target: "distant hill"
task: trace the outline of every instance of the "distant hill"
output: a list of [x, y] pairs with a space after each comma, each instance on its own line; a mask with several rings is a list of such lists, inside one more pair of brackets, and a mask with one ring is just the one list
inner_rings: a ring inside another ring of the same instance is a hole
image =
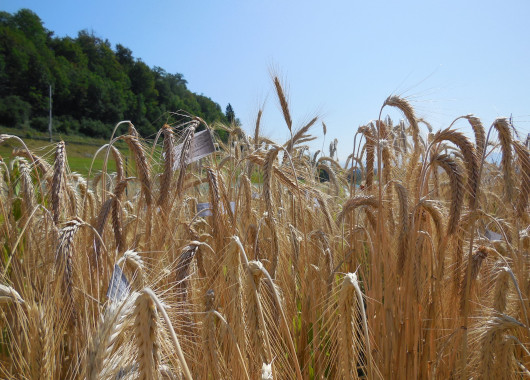
[[80, 31], [76, 38], [66, 37], [55, 37], [53, 32], [46, 29], [38, 16], [30, 10], [23, 9], [14, 14], [0, 11], [0, 125], [21, 128], [30, 128], [43, 131], [48, 129], [49, 85], [53, 88], [53, 110], [55, 131], [62, 134], [81, 134], [93, 137], [109, 137], [111, 128], [117, 122], [126, 119], [131, 120], [143, 136], [153, 135], [167, 118], [167, 112], [181, 110], [202, 118], [209, 123], [216, 121], [227, 122], [227, 118], [219, 105], [206, 96], [196, 94], [187, 89], [186, 81], [181, 73], [172, 74], [159, 67], [150, 68], [139, 58], [134, 58], [131, 50], [119, 44], [112, 48], [111, 43], [85, 31]]

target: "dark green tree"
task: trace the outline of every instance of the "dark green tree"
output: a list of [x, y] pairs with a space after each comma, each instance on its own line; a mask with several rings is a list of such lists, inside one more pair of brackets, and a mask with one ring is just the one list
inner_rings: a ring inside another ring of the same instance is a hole
[[235, 113], [230, 103], [228, 103], [228, 104], [225, 111], [225, 116], [227, 120], [227, 122], [231, 124], [235, 122]]

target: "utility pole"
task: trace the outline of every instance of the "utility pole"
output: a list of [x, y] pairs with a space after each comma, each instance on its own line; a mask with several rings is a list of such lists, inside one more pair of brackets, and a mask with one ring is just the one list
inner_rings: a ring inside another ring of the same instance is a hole
[[50, 83], [49, 88], [49, 134], [50, 142], [52, 142], [52, 86]]

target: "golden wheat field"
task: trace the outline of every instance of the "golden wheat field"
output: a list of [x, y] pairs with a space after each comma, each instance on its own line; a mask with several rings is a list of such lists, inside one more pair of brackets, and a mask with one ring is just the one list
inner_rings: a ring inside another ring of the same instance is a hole
[[[310, 129], [325, 127], [317, 117], [298, 130], [294, 129], [288, 105], [277, 77], [276, 91], [291, 138], [282, 144], [260, 136], [260, 110], [252, 136], [237, 126], [216, 126], [229, 132], [228, 144], [217, 140], [217, 152], [191, 163], [192, 141], [199, 128], [212, 128], [193, 116], [180, 125], [163, 125], [155, 139], [144, 141], [130, 122], [128, 134], [113, 137], [97, 154], [116, 164], [116, 172], [92, 172], [86, 179], [68, 169], [64, 142], [59, 142], [45, 158], [27, 150], [23, 141], [12, 135], [0, 135], [0, 141], [20, 144], [11, 157], [0, 160], [0, 329], [0, 377], [11, 379], [517, 379], [530, 378], [530, 275], [530, 222], [528, 201], [530, 190], [530, 156], [527, 142], [519, 137], [507, 119], [499, 118], [485, 128], [477, 116], [462, 116], [445, 129], [434, 132], [403, 97], [391, 96], [383, 104], [379, 118], [353, 131], [356, 140], [345, 165], [340, 165], [332, 142], [329, 155], [310, 153], [306, 143], [315, 139]], [[125, 141], [132, 155], [127, 164], [114, 142]], [[394, 124], [384, 112], [392, 109], [402, 112], [405, 121]], [[475, 137], [466, 136], [456, 126], [469, 124]], [[181, 143], [181, 155], [172, 154]]]

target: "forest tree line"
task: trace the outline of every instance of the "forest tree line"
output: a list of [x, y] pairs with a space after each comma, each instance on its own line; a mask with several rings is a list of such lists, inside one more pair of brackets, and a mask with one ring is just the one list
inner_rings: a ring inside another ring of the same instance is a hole
[[22, 9], [16, 13], [0, 12], [0, 126], [30, 128], [42, 131], [48, 130], [49, 99], [49, 86], [52, 85], [53, 113], [53, 131], [64, 134], [80, 134], [95, 137], [109, 137], [112, 126], [122, 120], [131, 120], [143, 136], [151, 136], [167, 118], [167, 112], [183, 111], [202, 118], [209, 123], [216, 121], [229, 122], [236, 120], [231, 106], [228, 110], [230, 115], [225, 115], [219, 105], [206, 96], [193, 93], [187, 87], [187, 82], [181, 73], [172, 74], [159, 67], [151, 68], [139, 58], [135, 58], [131, 50], [119, 43], [113, 49], [108, 39], [104, 40], [85, 30], [79, 32], [76, 38], [68, 37], [56, 37], [53, 32], [45, 28], [40, 18], [32, 10]]

